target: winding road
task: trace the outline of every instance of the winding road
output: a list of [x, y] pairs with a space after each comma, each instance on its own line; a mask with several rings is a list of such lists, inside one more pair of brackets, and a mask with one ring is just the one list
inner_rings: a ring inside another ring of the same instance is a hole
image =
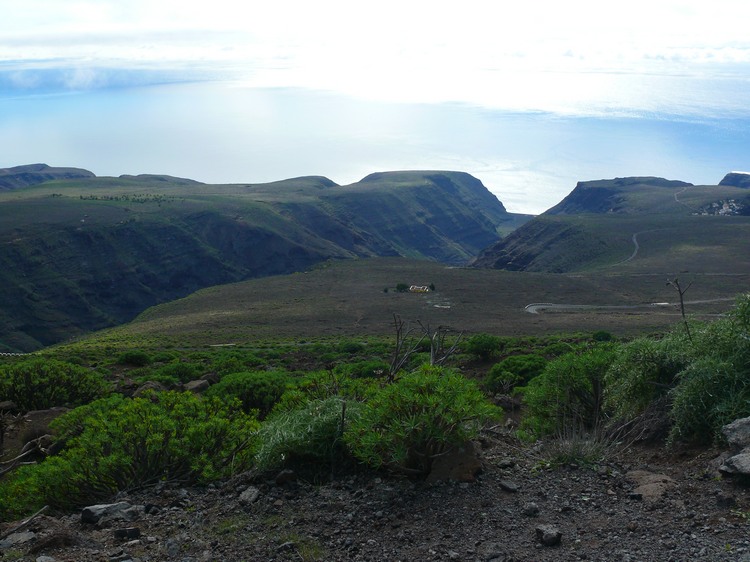
[[[679, 308], [679, 303], [660, 302], [656, 303], [651, 303], [635, 305], [600, 305], [578, 304], [540, 303], [533, 303], [525, 306], [525, 311], [532, 314], [537, 314], [540, 312], [549, 311], [568, 312], [602, 310], [632, 310], [636, 309], [673, 308]], [[687, 305], [734, 301], [734, 297], [721, 298], [687, 301], [684, 303]]]

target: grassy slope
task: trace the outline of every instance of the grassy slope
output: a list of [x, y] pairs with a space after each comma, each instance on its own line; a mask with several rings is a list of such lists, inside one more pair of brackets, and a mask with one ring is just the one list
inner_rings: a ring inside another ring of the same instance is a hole
[[[619, 187], [610, 185], [598, 188], [605, 196], [595, 197], [591, 189], [570, 199], [524, 225], [502, 241], [484, 251], [474, 263], [478, 266], [520, 271], [555, 272], [629, 272], [670, 273], [688, 270], [698, 273], [745, 273], [750, 271], [750, 256], [746, 250], [746, 241], [750, 232], [750, 216], [705, 216], [696, 214], [713, 202], [731, 199], [748, 202], [750, 198], [749, 190], [722, 186], [665, 187], [638, 184]], [[627, 261], [634, 251], [633, 235], [640, 246], [636, 259]]]
[[[307, 340], [337, 336], [392, 335], [393, 313], [409, 321], [421, 320], [434, 328], [439, 325], [470, 333], [486, 332], [502, 335], [526, 335], [604, 330], [623, 335], [661, 330], [679, 321], [679, 311], [675, 306], [530, 314], [523, 309], [528, 303], [543, 302], [612, 305], [635, 305], [676, 300], [674, 290], [666, 286], [664, 275], [634, 274], [588, 276], [511, 272], [495, 270], [451, 267], [433, 262], [394, 258], [333, 261], [306, 273], [271, 277], [204, 289], [188, 297], [149, 309], [131, 323], [94, 335], [86, 345], [124, 347], [198, 346], [228, 344], [243, 345], [254, 341], [278, 338]], [[695, 284], [687, 295], [688, 299], [729, 299], [705, 304], [688, 304], [688, 312], [704, 317], [729, 310], [733, 296], [747, 287], [750, 275], [720, 279], [714, 276]], [[437, 291], [426, 294], [396, 293], [393, 289], [397, 283], [435, 284]]]
[[268, 184], [211, 185], [160, 176], [80, 179], [50, 182], [0, 194], [0, 281], [6, 289], [0, 297], [0, 348], [29, 350], [96, 329], [130, 320], [147, 307], [187, 295], [201, 288], [255, 277], [303, 270], [326, 259], [398, 255], [462, 262], [499, 237], [496, 232], [520, 218], [506, 213], [501, 204], [468, 174], [440, 173], [382, 174], [380, 180], [340, 187], [321, 177], [292, 179]]

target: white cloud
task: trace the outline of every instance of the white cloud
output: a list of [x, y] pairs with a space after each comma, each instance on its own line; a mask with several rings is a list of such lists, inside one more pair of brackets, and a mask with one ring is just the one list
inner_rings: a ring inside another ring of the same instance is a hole
[[[14, 61], [11, 71], [24, 71], [30, 67], [63, 68], [75, 77], [70, 87], [103, 84], [107, 77], [95, 77], [96, 69], [141, 68], [174, 72], [189, 70], [185, 78], [194, 78], [196, 71], [222, 78], [230, 76], [258, 86], [289, 86], [329, 90], [377, 100], [438, 102], [457, 101], [496, 107], [566, 112], [647, 111], [656, 109], [625, 88], [619, 76], [635, 76], [636, 87], [649, 76], [744, 77], [750, 67], [750, 46], [745, 27], [750, 18], [750, 3], [728, 0], [647, 1], [637, 0], [619, 4], [590, 0], [520, 2], [419, 0], [369, 3], [338, 0], [301, 1], [169, 0], [4, 0], [0, 28], [0, 61]], [[691, 93], [678, 93], [677, 106], [690, 107]], [[25, 74], [18, 83], [28, 85], [42, 79]]]

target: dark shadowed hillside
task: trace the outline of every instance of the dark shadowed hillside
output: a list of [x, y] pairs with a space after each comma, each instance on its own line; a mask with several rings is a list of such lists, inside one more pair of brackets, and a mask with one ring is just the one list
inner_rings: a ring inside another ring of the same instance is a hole
[[[304, 270], [324, 260], [379, 256], [406, 256], [461, 265], [529, 217], [507, 213], [502, 204], [474, 177], [456, 172], [406, 172], [375, 174], [356, 184], [342, 187], [323, 177], [296, 178], [267, 184], [209, 185], [170, 176], [150, 175], [98, 178], [87, 172], [33, 165], [6, 170], [18, 185], [0, 196], [0, 281], [5, 289], [0, 296], [0, 348], [28, 350], [58, 342], [87, 331], [126, 322], [150, 306], [183, 297], [203, 287], [264, 276]], [[72, 179], [43, 180], [48, 175], [66, 179], [78, 172]], [[35, 186], [29, 173], [40, 180]]]

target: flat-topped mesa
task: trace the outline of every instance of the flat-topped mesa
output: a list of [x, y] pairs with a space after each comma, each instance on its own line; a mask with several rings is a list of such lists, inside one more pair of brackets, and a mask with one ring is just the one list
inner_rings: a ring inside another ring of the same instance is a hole
[[628, 191], [644, 186], [662, 188], [680, 188], [689, 187], [693, 184], [677, 180], [670, 180], [658, 177], [626, 177], [610, 179], [578, 182], [574, 190], [559, 203], [545, 212], [548, 215], [590, 213], [608, 213], [619, 212], [625, 195]]
[[725, 176], [719, 183], [720, 186], [730, 186], [742, 188], [750, 188], [750, 172], [733, 171], [725, 175]]
[[503, 204], [479, 179], [466, 172], [438, 170], [403, 170], [371, 173], [354, 185], [358, 188], [369, 188], [386, 186], [390, 188], [404, 186], [411, 188], [429, 187], [441, 193], [441, 197], [468, 197], [473, 199], [476, 203], [487, 211], [491, 209], [496, 212], [507, 213]]
[[52, 167], [42, 163], [32, 164], [0, 169], [0, 191], [18, 189], [54, 180], [70, 179], [93, 178], [97, 176], [88, 170], [69, 167]]

